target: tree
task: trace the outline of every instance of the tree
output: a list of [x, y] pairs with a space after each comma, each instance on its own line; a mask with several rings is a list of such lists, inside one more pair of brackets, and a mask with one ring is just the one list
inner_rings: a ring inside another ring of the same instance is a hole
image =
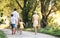
[[[42, 18], [41, 23], [42, 21], [42, 27], [45, 27], [47, 25], [47, 21], [48, 17], [51, 13], [51, 10], [53, 10], [53, 7], [56, 6], [58, 10], [60, 8], [59, 3], [60, 0], [55, 1], [57, 0], [6, 0], [7, 1], [3, 0], [4, 1], [0, 0], [0, 4], [1, 2], [0, 6], [0, 10], [4, 9], [3, 10], [5, 14], [9, 13], [8, 14], [12, 13], [10, 12], [13, 11], [14, 8], [17, 8], [19, 10], [19, 14], [21, 12], [23, 20], [25, 23], [29, 21], [31, 21], [32, 15], [34, 11], [35, 11], [38, 4], [38, 2], [36, 1], [39, 1], [41, 5], [41, 10]], [[49, 6], [51, 4], [51, 7], [49, 11], [49, 8], [50, 6]], [[57, 2], [57, 3], [56, 4], [56, 2]], [[38, 9], [38, 8], [37, 7], [37, 9]], [[6, 12], [7, 12], [8, 13], [6, 13]], [[29, 14], [30, 14], [30, 15], [29, 16]]]
[[[52, 9], [53, 11], [53, 8], [55, 5], [56, 0], [40, 0], [41, 4], [41, 10], [42, 16], [41, 25], [42, 27], [46, 27], [47, 23], [47, 21], [48, 17], [51, 12]], [[51, 2], [51, 7], [49, 11], [49, 6]]]
[[[24, 1], [23, 5], [24, 3], [23, 7], [19, 4], [18, 0], [15, 0], [18, 5], [22, 11], [21, 14], [22, 12], [22, 16], [23, 20], [25, 23], [29, 21], [28, 17], [29, 19], [28, 13], [29, 15], [29, 11], [31, 13], [30, 11], [32, 10], [32, 14], [34, 10], [35, 12], [35, 10], [37, 6], [37, 0], [22, 0]], [[31, 20], [31, 19], [30, 18], [30, 20]]]
[[[28, 17], [30, 17], [28, 15], [31, 10], [32, 10], [32, 12], [33, 14], [33, 10], [34, 12], [37, 6], [37, 0], [21, 0], [24, 1], [23, 6], [23, 8], [19, 2], [19, 0], [15, 0], [18, 5], [22, 11], [21, 14], [22, 12], [22, 16], [23, 20], [25, 23], [29, 21]], [[53, 8], [55, 5], [56, 0], [40, 0], [41, 4], [41, 8], [42, 18], [41, 23], [42, 21], [42, 27], [45, 27], [47, 25], [47, 21], [48, 17], [51, 12], [52, 9], [53, 11]], [[49, 11], [49, 7], [50, 3], [52, 3], [51, 8]]]
[[55, 6], [57, 9], [58, 10], [60, 11], [60, 0], [57, 0]]

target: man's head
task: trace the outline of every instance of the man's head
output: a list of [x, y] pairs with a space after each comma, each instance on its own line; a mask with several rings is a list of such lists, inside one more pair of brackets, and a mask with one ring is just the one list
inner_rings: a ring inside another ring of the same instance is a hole
[[18, 10], [16, 9], [15, 7], [14, 11]]

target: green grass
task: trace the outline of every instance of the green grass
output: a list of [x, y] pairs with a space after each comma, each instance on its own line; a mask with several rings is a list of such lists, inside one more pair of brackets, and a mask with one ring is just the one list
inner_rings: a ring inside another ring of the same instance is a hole
[[[40, 28], [38, 31], [38, 33], [42, 33], [51, 35], [55, 36], [60, 37], [60, 29], [55, 29], [47, 27], [45, 28]], [[34, 32], [34, 29], [32, 28], [26, 28], [23, 30]]]
[[55, 29], [50, 29], [48, 30], [44, 28], [42, 28], [38, 30], [39, 33], [43, 33], [55, 36], [60, 37], [60, 30], [57, 29], [53, 30]]
[[5, 33], [4, 32], [0, 30], [0, 38], [7, 38]]

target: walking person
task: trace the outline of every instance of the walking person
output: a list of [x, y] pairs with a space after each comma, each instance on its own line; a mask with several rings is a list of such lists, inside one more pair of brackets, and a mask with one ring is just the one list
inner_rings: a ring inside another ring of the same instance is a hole
[[13, 14], [16, 20], [16, 24], [15, 28], [16, 26], [16, 30], [18, 28], [17, 25], [18, 26], [19, 14], [17, 11], [16, 7], [13, 12], [10, 14]]
[[33, 27], [35, 32], [35, 36], [36, 35], [39, 25], [40, 21], [39, 23], [39, 17], [36, 12], [35, 10], [34, 13], [32, 17]]
[[21, 35], [24, 28], [23, 24], [24, 26], [24, 22], [20, 19], [19, 23], [20, 27], [20, 33]]
[[16, 32], [16, 26], [15, 28], [16, 24], [16, 20], [13, 14], [11, 14], [10, 22], [12, 29], [12, 34], [15, 34]]

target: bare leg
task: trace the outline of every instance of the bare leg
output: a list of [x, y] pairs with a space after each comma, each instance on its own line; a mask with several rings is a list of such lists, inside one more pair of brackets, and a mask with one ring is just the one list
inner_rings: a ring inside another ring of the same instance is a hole
[[12, 29], [12, 36], [13, 34], [13, 27]]
[[37, 33], [37, 27], [34, 27], [35, 32], [35, 36]]
[[16, 28], [14, 28], [14, 35], [16, 32]]
[[12, 36], [14, 33], [14, 28], [12, 28]]
[[22, 29], [20, 29], [20, 34], [22, 34]]

